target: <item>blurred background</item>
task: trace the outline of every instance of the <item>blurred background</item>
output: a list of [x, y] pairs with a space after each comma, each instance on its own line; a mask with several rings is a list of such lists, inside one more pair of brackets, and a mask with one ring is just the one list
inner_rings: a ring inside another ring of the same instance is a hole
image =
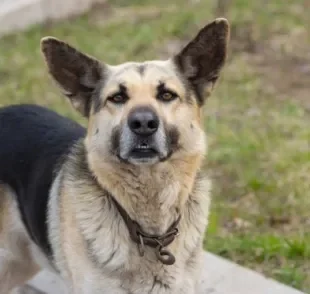
[[[166, 58], [177, 51], [197, 33], [198, 29], [217, 17], [224, 16], [230, 21], [232, 28], [228, 62], [219, 85], [205, 106], [205, 125], [209, 140], [209, 152], [204, 167], [213, 180], [213, 200], [209, 227], [205, 239], [205, 249], [269, 276], [294, 287], [310, 293], [310, 0], [262, 0], [258, 1], [238, 0], [156, 0], [103, 0], [81, 15], [69, 16], [57, 21], [40, 18], [40, 23], [18, 32], [13, 32], [0, 38], [0, 106], [19, 103], [34, 103], [46, 106], [86, 124], [73, 110], [49, 78], [39, 50], [39, 41], [43, 36], [51, 35], [69, 42], [80, 49], [110, 64], [116, 64], [130, 60], [141, 61], [145, 59]], [[63, 0], [61, 6], [42, 6], [41, 9], [57, 15], [62, 13], [62, 6], [69, 2]], [[0, 24], [1, 20], [1, 5], [18, 0], [0, 0]], [[78, 0], [75, 6], [82, 5], [83, 0]]]

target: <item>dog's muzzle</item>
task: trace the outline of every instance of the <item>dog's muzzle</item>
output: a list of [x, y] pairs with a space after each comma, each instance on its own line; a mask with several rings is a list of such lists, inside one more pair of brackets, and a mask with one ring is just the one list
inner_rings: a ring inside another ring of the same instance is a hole
[[152, 135], [158, 130], [159, 124], [159, 119], [156, 113], [151, 108], [147, 107], [141, 107], [135, 109], [129, 114], [128, 119], [128, 124], [131, 131], [135, 134], [142, 137], [148, 137]]
[[136, 164], [152, 164], [165, 159], [169, 153], [169, 147], [167, 143], [167, 136], [166, 136], [163, 124], [154, 110], [151, 107], [143, 106], [142, 107], [138, 107], [132, 110], [129, 114], [121, 129], [119, 139], [119, 156], [121, 160]]
[[134, 158], [151, 158], [158, 155], [158, 151], [156, 145], [154, 141], [154, 135], [157, 131], [159, 126], [159, 119], [156, 113], [150, 108], [144, 107], [140, 107], [131, 112], [128, 117], [128, 124], [130, 131], [134, 134], [136, 143], [134, 147], [131, 151], [130, 156]]

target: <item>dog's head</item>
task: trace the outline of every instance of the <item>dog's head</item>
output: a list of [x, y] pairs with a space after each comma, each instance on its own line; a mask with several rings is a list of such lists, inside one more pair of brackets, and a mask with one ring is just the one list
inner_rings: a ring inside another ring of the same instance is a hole
[[204, 153], [205, 145], [205, 138], [202, 126], [201, 111], [206, 98], [212, 90], [226, 59], [227, 46], [229, 35], [229, 25], [225, 19], [217, 19], [200, 30], [198, 34], [180, 53], [165, 61], [148, 61], [140, 63], [130, 62], [114, 66], [103, 63], [78, 51], [67, 44], [54, 38], [48, 37], [42, 39], [41, 45], [50, 73], [70, 100], [74, 107], [89, 119], [88, 131], [86, 141], [87, 150], [96, 160], [113, 161], [120, 161], [135, 165], [151, 165], [173, 158], [182, 157], [186, 154], [194, 155]]

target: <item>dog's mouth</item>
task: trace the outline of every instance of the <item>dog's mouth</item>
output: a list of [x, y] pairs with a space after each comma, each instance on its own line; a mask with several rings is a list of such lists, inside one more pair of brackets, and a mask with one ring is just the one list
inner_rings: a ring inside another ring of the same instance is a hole
[[124, 159], [128, 162], [134, 164], [153, 164], [162, 160], [165, 156], [165, 154], [163, 154], [155, 143], [151, 141], [145, 140], [146, 141], [142, 141], [138, 142], [133, 146], [132, 147], [127, 154]]
[[137, 146], [132, 149], [129, 155], [130, 157], [138, 159], [141, 158], [141, 159], [146, 158], [144, 159], [151, 158], [149, 159], [159, 156], [159, 154], [158, 150], [147, 143], [145, 142], [138, 144]]
[[160, 148], [156, 142], [152, 140], [138, 140], [128, 148], [121, 147], [119, 152], [118, 157], [121, 161], [136, 165], [153, 164], [164, 161], [168, 158], [167, 153], [168, 155], [166, 148]]
[[175, 131], [174, 132], [172, 128], [169, 133], [163, 129], [159, 129], [156, 133], [150, 136], [141, 136], [131, 133], [125, 125], [123, 128], [117, 129], [114, 132], [112, 139], [112, 154], [116, 155], [120, 161], [131, 164], [136, 165], [151, 165], [168, 160], [177, 149], [178, 137]]

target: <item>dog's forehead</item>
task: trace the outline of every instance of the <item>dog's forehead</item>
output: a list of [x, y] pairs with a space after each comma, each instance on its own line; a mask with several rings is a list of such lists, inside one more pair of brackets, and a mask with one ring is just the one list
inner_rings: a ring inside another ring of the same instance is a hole
[[156, 61], [134, 62], [129, 62], [119, 65], [110, 67], [110, 80], [115, 82], [128, 84], [142, 84], [146, 83], [155, 85], [163, 81], [177, 80], [178, 78], [175, 68], [170, 60], [163, 61], [155, 60]]

